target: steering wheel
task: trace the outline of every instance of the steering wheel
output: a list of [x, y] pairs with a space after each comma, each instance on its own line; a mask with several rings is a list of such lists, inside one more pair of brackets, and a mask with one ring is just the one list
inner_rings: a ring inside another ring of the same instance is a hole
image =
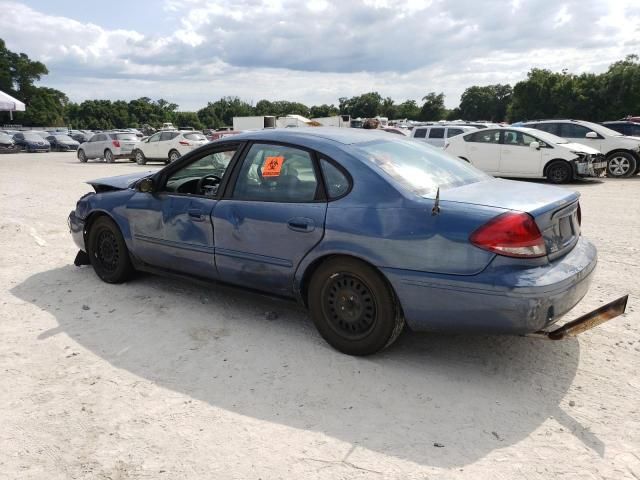
[[219, 185], [222, 180], [219, 176], [213, 174], [209, 174], [199, 178], [196, 189], [197, 194], [204, 194], [203, 188], [208, 185], [212, 186]]

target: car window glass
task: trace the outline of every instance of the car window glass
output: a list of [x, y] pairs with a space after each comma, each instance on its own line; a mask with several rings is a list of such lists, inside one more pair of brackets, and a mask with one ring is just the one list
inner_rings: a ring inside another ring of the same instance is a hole
[[451, 138], [452, 137], [463, 133], [463, 130], [454, 128], [449, 128], [447, 132], [447, 138]]
[[504, 144], [511, 146], [529, 146], [533, 142], [537, 142], [542, 143], [535, 138], [525, 133], [517, 131], [504, 131]]
[[426, 137], [427, 129], [416, 129], [415, 133], [414, 138], [424, 138]]
[[123, 133], [121, 134], [117, 134], [116, 136], [118, 140], [129, 141], [137, 141], [137, 136], [134, 134], [129, 134]]
[[500, 139], [500, 130], [481, 130], [465, 137], [464, 137], [466, 141], [477, 143], [488, 143], [495, 144], [499, 143]]
[[204, 141], [207, 139], [206, 138], [203, 134], [195, 133], [188, 133], [184, 135], [184, 137], [185, 139], [197, 141]]
[[159, 142], [160, 141], [168, 141], [173, 139], [174, 137], [172, 134], [172, 132], [162, 132], [162, 133], [160, 136]]
[[591, 130], [583, 126], [570, 123], [562, 123], [561, 126], [561, 136], [567, 138], [585, 138], [587, 133], [591, 132]]
[[444, 138], [444, 128], [432, 128], [429, 133], [429, 138], [434, 138], [439, 139]]
[[17, 133], [19, 134], [15, 134], [14, 137], [15, 138], [20, 140], [24, 139], [24, 135], [21, 133]]
[[531, 127], [540, 130], [559, 136], [562, 136], [560, 131], [560, 124], [556, 123], [541, 123], [537, 124], [531, 125]]
[[631, 125], [630, 128], [630, 135], [635, 136], [640, 136], [640, 125]]
[[291, 147], [259, 144], [254, 144], [245, 158], [234, 189], [233, 198], [248, 200], [276, 202], [312, 202], [315, 198], [317, 187], [317, 181], [311, 156], [308, 152]]
[[151, 142], [155, 142], [159, 141], [161, 134], [162, 133], [156, 133], [150, 137], [148, 141]]
[[333, 199], [343, 196], [348, 190], [350, 185], [347, 176], [334, 165], [325, 159], [321, 159], [320, 162], [321, 169], [323, 174], [326, 188], [329, 199]]
[[212, 197], [216, 196], [221, 182], [227, 172], [229, 164], [236, 152], [236, 146], [226, 150], [208, 154], [174, 172], [167, 180], [164, 190], [168, 192], [201, 195]]

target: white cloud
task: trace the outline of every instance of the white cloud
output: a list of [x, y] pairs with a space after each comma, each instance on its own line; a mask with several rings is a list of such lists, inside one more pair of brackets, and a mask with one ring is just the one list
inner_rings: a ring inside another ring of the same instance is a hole
[[131, 30], [103, 28], [98, 22], [86, 24], [70, 18], [43, 14], [23, 4], [0, 0], [0, 34], [10, 49], [23, 52], [46, 63], [50, 71], [43, 83], [65, 91], [71, 99], [163, 97], [179, 104], [184, 109], [196, 109], [224, 95], [236, 95], [254, 102], [262, 98], [295, 100], [307, 103], [337, 103], [338, 98], [374, 90], [398, 100], [419, 99], [430, 91], [445, 91], [448, 106], [455, 106], [463, 89], [473, 84], [513, 83], [523, 78], [531, 67], [601, 72], [610, 63], [640, 50], [640, 10], [633, 0], [607, 1], [566, 0], [562, 4], [541, 0], [430, 1], [364, 0], [360, 1], [316, 0], [301, 3], [295, 0], [241, 0], [233, 2], [218, 0], [168, 0], [156, 13], [175, 19], [176, 30], [147, 35]]

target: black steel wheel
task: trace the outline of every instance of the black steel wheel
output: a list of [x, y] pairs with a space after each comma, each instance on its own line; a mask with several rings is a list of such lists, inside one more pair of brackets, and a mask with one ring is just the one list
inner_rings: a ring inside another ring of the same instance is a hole
[[318, 331], [328, 343], [341, 352], [352, 355], [369, 355], [377, 352], [394, 342], [404, 328], [404, 321], [392, 290], [380, 273], [368, 264], [349, 257], [337, 257], [326, 261], [317, 268], [310, 280], [307, 293], [310, 312]]
[[133, 270], [126, 245], [118, 227], [110, 218], [103, 216], [95, 220], [91, 226], [88, 235], [87, 247], [90, 260], [93, 267], [97, 275], [104, 281], [110, 283], [120, 283], [126, 281], [130, 276]]
[[568, 182], [572, 177], [572, 168], [567, 162], [563, 161], [555, 161], [550, 164], [547, 168], [547, 178], [550, 183], [559, 184]]

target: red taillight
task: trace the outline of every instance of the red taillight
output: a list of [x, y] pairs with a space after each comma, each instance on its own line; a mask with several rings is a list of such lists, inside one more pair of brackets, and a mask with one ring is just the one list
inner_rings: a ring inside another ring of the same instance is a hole
[[580, 226], [581, 226], [581, 219], [582, 221], [581, 214], [581, 207], [579, 203], [578, 202], [577, 213], [577, 219]]
[[113, 146], [117, 148], [121, 147], [120, 146], [120, 144], [119, 140], [113, 140], [112, 143]]
[[179, 144], [182, 145], [186, 146], [190, 146], [190, 143], [186, 141], [179, 141]]
[[532, 258], [546, 256], [546, 249], [543, 237], [534, 220], [531, 216], [525, 213], [509, 212], [494, 218], [473, 232], [470, 238], [471, 243], [478, 247], [504, 256]]

